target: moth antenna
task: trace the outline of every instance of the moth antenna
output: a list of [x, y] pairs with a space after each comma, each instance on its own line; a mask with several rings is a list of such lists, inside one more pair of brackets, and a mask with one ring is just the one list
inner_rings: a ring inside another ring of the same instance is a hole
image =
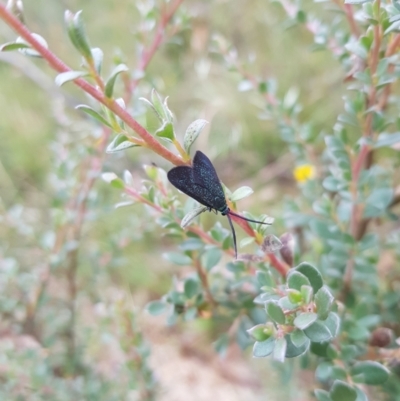
[[235, 255], [235, 259], [237, 259], [237, 249], [236, 236], [234, 227], [231, 219], [229, 215], [230, 214], [225, 215], [227, 216], [232, 232], [234, 245]]
[[271, 223], [268, 223], [254, 220], [246, 218], [229, 210], [229, 213], [228, 211], [227, 216], [229, 216], [229, 214], [233, 215], [243, 220], [256, 223], [268, 225], [271, 225]]

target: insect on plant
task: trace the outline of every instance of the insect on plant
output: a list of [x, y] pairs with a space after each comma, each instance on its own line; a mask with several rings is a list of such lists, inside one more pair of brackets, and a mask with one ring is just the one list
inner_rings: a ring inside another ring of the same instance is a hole
[[179, 166], [172, 169], [168, 172], [168, 178], [172, 185], [187, 195], [191, 197], [206, 207], [209, 211], [213, 210], [218, 211], [224, 216], [227, 216], [232, 231], [235, 254], [237, 260], [237, 247], [235, 230], [230, 216], [232, 215], [244, 220], [255, 223], [269, 225], [272, 223], [258, 221], [246, 218], [233, 212], [229, 209], [221, 183], [214, 167], [209, 158], [201, 151], [197, 151], [194, 156], [192, 166]]

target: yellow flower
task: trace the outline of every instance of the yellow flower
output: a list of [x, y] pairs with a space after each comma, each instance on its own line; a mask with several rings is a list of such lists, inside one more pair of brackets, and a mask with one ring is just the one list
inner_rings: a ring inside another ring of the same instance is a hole
[[299, 166], [298, 166], [294, 169], [293, 174], [297, 182], [302, 183], [314, 178], [315, 176], [315, 169], [313, 165], [308, 164], [304, 164]]

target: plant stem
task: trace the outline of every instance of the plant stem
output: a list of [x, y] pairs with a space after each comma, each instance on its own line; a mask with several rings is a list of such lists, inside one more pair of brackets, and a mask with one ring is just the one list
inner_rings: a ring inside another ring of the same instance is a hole
[[[175, 165], [184, 165], [189, 163], [183, 161], [180, 157], [171, 152], [159, 142], [123, 108], [112, 99], [107, 98], [103, 93], [90, 84], [85, 80], [81, 78], [77, 78], [73, 82], [91, 96], [112, 111], [146, 142], [150, 149]], [[7, 10], [5, 5], [0, 4], [0, 17], [34, 48], [50, 65], [53, 69], [60, 73], [71, 71], [69, 67], [53, 53], [36, 40], [25, 26]]]
[[[156, 32], [155, 36], [151, 45], [147, 49], [143, 50], [139, 64], [137, 69], [140, 73], [145, 71], [148, 65], [152, 59], [154, 55], [160, 46], [165, 36], [165, 31], [168, 24], [184, 0], [176, 0], [170, 7], [168, 11], [164, 9], [162, 13]], [[126, 89], [125, 100], [127, 105], [131, 99], [132, 95], [137, 87], [142, 78], [140, 77], [130, 81], [125, 82]]]

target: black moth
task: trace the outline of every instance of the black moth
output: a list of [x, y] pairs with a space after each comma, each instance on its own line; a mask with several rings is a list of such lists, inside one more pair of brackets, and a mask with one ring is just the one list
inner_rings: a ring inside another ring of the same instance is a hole
[[235, 253], [235, 258], [237, 258], [237, 253], [236, 236], [230, 215], [233, 215], [244, 220], [256, 223], [265, 224], [269, 225], [271, 223], [266, 223], [254, 220], [248, 219], [233, 212], [228, 208], [223, 189], [214, 167], [208, 157], [200, 151], [197, 151], [193, 159], [192, 167], [186, 166], [179, 166], [172, 169], [168, 172], [168, 178], [171, 184], [187, 195], [191, 197], [203, 205], [209, 208], [209, 211], [214, 210], [219, 211], [222, 215], [227, 216], [232, 231]]

